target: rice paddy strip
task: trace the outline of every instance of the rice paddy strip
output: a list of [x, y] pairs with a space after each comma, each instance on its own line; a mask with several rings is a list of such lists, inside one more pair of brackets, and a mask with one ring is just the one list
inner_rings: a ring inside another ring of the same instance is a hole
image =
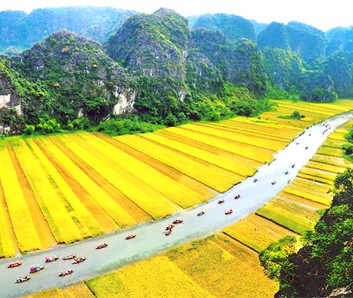
[[[85, 283], [80, 283], [68, 287], [66, 288], [57, 288], [37, 293], [30, 295], [24, 297], [29, 298], [54, 298], [52, 297], [59, 298], [93, 298], [95, 297], [88, 287], [87, 287]], [[107, 295], [111, 298], [112, 296]]]
[[201, 200], [205, 201], [214, 197], [218, 193], [213, 190], [205, 185], [178, 171], [157, 160], [131, 147], [126, 145], [118, 140], [101, 133], [94, 133], [94, 135], [98, 137], [122, 151], [123, 151], [158, 171], [164, 175], [185, 186], [201, 195], [203, 199]]
[[295, 178], [290, 185], [290, 187], [294, 188], [308, 192], [312, 194], [320, 195], [331, 199], [331, 195], [329, 194], [328, 193], [331, 188], [331, 186], [329, 185], [317, 182], [299, 178]]
[[17, 242], [15, 236], [10, 217], [8, 213], [8, 209], [6, 203], [3, 190], [2, 184], [0, 178], [0, 232], [1, 230], [0, 237], [0, 258], [7, 258], [15, 256], [15, 255], [18, 250]]
[[62, 135], [58, 136], [68, 148], [87, 163], [91, 167], [134, 202], [154, 218], [156, 219], [161, 218], [178, 211], [177, 207], [169, 202], [158, 192], [152, 188], [140, 182], [139, 178], [125, 176], [126, 172], [117, 171], [107, 162], [103, 160], [103, 156], [97, 155], [95, 150], [84, 148], [85, 144], [79, 140], [79, 137], [74, 134], [69, 136]]
[[305, 166], [305, 167], [300, 170], [299, 173], [308, 175], [324, 179], [331, 182], [332, 183], [336, 177], [336, 174], [322, 170], [317, 169], [313, 169]]
[[251, 248], [259, 253], [264, 249], [270, 244], [288, 235], [298, 236], [297, 234], [271, 221], [260, 216], [255, 214], [251, 214], [251, 215], [245, 218], [233, 225], [225, 228], [222, 232], [238, 241]]
[[110, 197], [76, 165], [57, 147], [46, 137], [35, 139], [35, 142], [53, 165], [60, 173], [66, 182], [80, 199], [90, 213], [94, 215], [104, 231], [105, 233], [119, 228], [119, 223], [122, 219], [129, 218], [131, 219], [123, 225], [126, 226], [136, 223], [114, 200]]
[[253, 145], [253, 146], [262, 148], [276, 151], [282, 149], [287, 142], [280, 138], [279, 139], [280, 131], [279, 129], [276, 136], [259, 136], [256, 131], [250, 132], [243, 132], [233, 128], [221, 127], [210, 124], [200, 123], [196, 123], [192, 124], [187, 124], [188, 129], [191, 129], [205, 133], [216, 136], [226, 139], [236, 141], [242, 143]]
[[226, 128], [215, 128], [211, 125], [205, 125], [196, 123], [194, 124], [187, 124], [182, 126], [181, 128], [195, 131], [225, 139], [234, 141], [257, 147], [274, 151], [281, 149], [283, 149], [285, 142], [256, 136], [253, 134], [242, 133], [238, 131], [237, 132], [225, 129]]
[[346, 169], [346, 167], [342, 167], [333, 165], [324, 164], [317, 162], [313, 161], [309, 161], [306, 165], [307, 168], [313, 169], [322, 170], [326, 172], [335, 174], [336, 175], [345, 171]]
[[[166, 256], [158, 256], [151, 259], [140, 262], [124, 268], [114, 273], [113, 281], [118, 285], [113, 293], [109, 293], [109, 297], [123, 297], [196, 297], [215, 297], [198, 285], [189, 275], [185, 273], [174, 263]], [[102, 287], [105, 283], [105, 279], [109, 283], [109, 276], [103, 276], [94, 283], [90, 281], [87, 283], [93, 293], [99, 296], [102, 291]], [[101, 285], [98, 289], [97, 285]]]
[[269, 203], [277, 208], [280, 208], [291, 214], [302, 218], [313, 223], [314, 224], [319, 220], [320, 216], [316, 209], [310, 204], [310, 202], [307, 204], [302, 202], [300, 203], [297, 201], [293, 201], [287, 198], [282, 198], [277, 196], [269, 202]]
[[260, 134], [260, 135], [264, 134], [272, 136], [278, 136], [278, 131], [282, 132], [281, 133], [281, 138], [290, 140], [302, 132], [302, 129], [291, 125], [287, 125], [281, 124], [274, 122], [266, 121], [261, 119], [253, 118], [237, 117], [237, 118], [226, 120], [215, 124], [218, 125], [225, 125], [231, 127], [233, 127], [238, 130], [239, 129], [251, 132], [256, 132]]
[[86, 207], [76, 195], [65, 180], [60, 174], [56, 168], [51, 164], [43, 153], [38, 147], [34, 141], [34, 139], [28, 139], [27, 142], [28, 144], [40, 163], [42, 164], [49, 176], [52, 180], [54, 185], [60, 190], [60, 196], [62, 200], [63, 204], [70, 213], [74, 221], [78, 227], [80, 231], [83, 238], [85, 238], [100, 235], [104, 232], [103, 231], [100, 225], [95, 218], [95, 216], [89, 212]]
[[[240, 259], [230, 253], [220, 245], [212, 241], [212, 236], [208, 240], [204, 239], [190, 243], [169, 251], [166, 254], [183, 272], [188, 274], [194, 282], [213, 295], [220, 297], [272, 297], [277, 290], [277, 286], [274, 282], [269, 280], [268, 278], [258, 266], [252, 266], [252, 260], [249, 265], [246, 259]], [[257, 258], [256, 254], [254, 252], [254, 258]], [[230, 237], [228, 241], [232, 241]], [[255, 288], [254, 284], [258, 285]]]
[[233, 160], [238, 163], [246, 165], [255, 169], [256, 168], [263, 164], [262, 163], [245, 157], [241, 155], [237, 154], [203, 143], [181, 135], [174, 133], [168, 129], [159, 130], [154, 133], [157, 135], [163, 136], [165, 137], [182, 143], [190, 146], [222, 157]]
[[339, 113], [345, 111], [345, 109], [343, 109], [334, 105], [330, 108], [324, 106], [324, 105], [307, 102], [306, 106], [302, 104], [297, 105], [293, 105], [293, 103], [290, 103], [280, 102], [279, 105], [282, 109], [286, 108], [294, 110], [298, 110], [302, 115], [302, 112], [309, 112], [309, 116], [312, 117], [311, 115], [312, 113], [317, 114], [323, 115], [325, 118], [329, 118], [329, 117]]
[[202, 196], [183, 185], [174, 181], [174, 180], [162, 174], [158, 171], [124, 152], [95, 136], [87, 133], [80, 133], [79, 135], [96, 150], [97, 150], [106, 156], [112, 163], [117, 164], [132, 175], [140, 179], [144, 183], [156, 189], [171, 201], [185, 209], [202, 203]]
[[288, 212], [282, 208], [278, 208], [272, 204], [271, 205], [271, 201], [256, 211], [256, 214], [260, 215], [298, 234], [303, 235], [305, 231], [310, 230], [314, 228], [315, 223], [312, 222], [305, 219], [301, 216], [297, 216]]
[[[273, 140], [282, 142], [282, 143], [286, 141], [288, 142], [292, 139], [290, 134], [286, 131], [279, 128], [278, 127], [277, 134], [272, 134], [272, 132], [266, 132], [266, 126], [257, 126], [253, 125], [252, 127], [242, 127], [242, 122], [235, 121], [235, 119], [231, 119], [233, 120], [227, 120], [228, 122], [215, 123], [213, 126], [221, 127], [221, 128], [234, 131], [235, 133], [238, 132], [252, 136], [261, 137], [267, 139], [273, 139]], [[279, 137], [278, 132], [282, 133]], [[292, 136], [294, 137], [298, 134], [297, 133]]]
[[300, 172], [297, 174], [297, 178], [298, 177], [309, 180], [313, 181], [318, 182], [329, 185], [333, 185], [333, 181], [329, 179], [324, 179], [326, 178], [319, 177], [314, 174], [305, 174]]
[[70, 212], [62, 202], [60, 190], [53, 183], [53, 181], [36, 157], [33, 155], [26, 143], [22, 140], [19, 141], [19, 146], [14, 147], [17, 156], [21, 163], [23, 170], [34, 193], [42, 211], [48, 223], [55, 238], [58, 243], [68, 243], [83, 239], [82, 235], [73, 218], [69, 212]]
[[287, 193], [300, 197], [316, 202], [329, 206], [332, 200], [330, 196], [326, 194], [325, 195], [321, 194], [316, 194], [310, 193], [303, 188], [299, 189], [300, 188], [290, 185], [283, 190]]
[[6, 143], [9, 154], [10, 155], [12, 164], [16, 172], [21, 189], [26, 200], [29, 208], [29, 212], [31, 213], [32, 219], [40, 239], [43, 248], [48, 248], [55, 244], [56, 242], [55, 238], [42, 211], [30, 185], [19, 161], [15, 151], [10, 143]]
[[316, 153], [311, 159], [313, 161], [318, 162], [323, 164], [334, 165], [341, 167], [347, 168], [348, 165], [350, 165], [349, 161], [342, 157], [329, 156]]
[[19, 248], [21, 252], [24, 252], [42, 249], [42, 245], [34, 224], [32, 218], [31, 214], [17, 177], [16, 172], [11, 161], [11, 158], [7, 149], [3, 148], [0, 153], [0, 164], [7, 171], [1, 171], [0, 176], [3, 192], [8, 210], [14, 230]]
[[342, 146], [345, 144], [347, 144], [347, 141], [341, 141], [328, 138], [323, 145], [323, 147], [327, 147], [328, 149], [332, 148], [334, 149], [338, 149], [341, 153], [341, 157], [342, 155]]
[[183, 155], [171, 150], [161, 147], [154, 143], [136, 135], [125, 135], [118, 137], [118, 140], [166, 164], [175, 169], [180, 171], [218, 191], [223, 192], [227, 190], [232, 186], [242, 180], [241, 176], [235, 174], [225, 170], [217, 169], [213, 167], [190, 159]]
[[125, 222], [130, 222], [129, 218], [132, 217], [136, 222], [144, 222], [153, 218], [139, 206], [131, 200], [117, 188], [96, 171], [90, 166], [81, 158], [75, 154], [56, 137], [49, 137], [50, 141], [52, 142], [77, 166], [95, 183], [110, 197], [129, 215], [127, 218], [119, 218], [119, 222], [120, 226], [123, 226]]
[[197, 160], [203, 160], [209, 163], [211, 163], [217, 166], [245, 177], [251, 176], [255, 172], [254, 168], [237, 162], [231, 159], [220, 156], [194, 147], [156, 134], [145, 134], [141, 136], [160, 144], [189, 155]]
[[172, 127], [167, 129], [174, 133], [191, 139], [202, 143], [208, 146], [212, 146], [235, 154], [242, 155], [243, 157], [251, 159], [261, 163], [270, 162], [273, 158], [273, 152], [268, 150], [259, 148], [260, 147], [254, 148], [256, 147], [250, 145], [238, 143], [234, 141], [218, 138], [218, 137], [205, 134], [190, 130], [184, 129], [181, 127]]
[[314, 201], [298, 196], [285, 191], [285, 189], [277, 194], [277, 197], [282, 198], [288, 199], [295, 202], [302, 204], [305, 204], [312, 207], [312, 208], [316, 210], [321, 210], [329, 208], [327, 207], [329, 206], [315, 201]]
[[[211, 236], [207, 238], [207, 240], [220, 247], [234, 256], [237, 260], [245, 262], [249, 266], [255, 269], [259, 269], [257, 274], [262, 275], [263, 273], [263, 267], [260, 265], [257, 252], [247, 246], [230, 236], [223, 232], [222, 233], [218, 233]], [[270, 281], [270, 279], [267, 280]]]

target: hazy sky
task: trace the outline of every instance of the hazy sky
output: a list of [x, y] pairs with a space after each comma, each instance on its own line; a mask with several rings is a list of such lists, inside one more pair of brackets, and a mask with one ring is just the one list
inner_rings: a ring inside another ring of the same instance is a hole
[[259, 22], [268, 23], [274, 21], [286, 23], [292, 20], [296, 20], [308, 24], [325, 31], [331, 28], [341, 26], [348, 27], [353, 25], [353, 0], [246, 0], [12, 0], [14, 1], [1, 0], [0, 5], [0, 11], [7, 10], [20, 10], [30, 13], [34, 8], [51, 7], [78, 6], [78, 5], [91, 6], [108, 6], [134, 10], [142, 12], [151, 13], [161, 7], [171, 8], [184, 16], [195, 15], [206, 13], [225, 13], [238, 15], [249, 19], [253, 19]]

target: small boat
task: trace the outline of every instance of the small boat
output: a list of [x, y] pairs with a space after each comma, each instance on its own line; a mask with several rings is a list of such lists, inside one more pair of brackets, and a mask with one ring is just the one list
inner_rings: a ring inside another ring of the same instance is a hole
[[53, 256], [51, 257], [45, 257], [45, 263], [48, 263], [56, 261], [59, 259], [57, 256]]
[[44, 267], [42, 266], [32, 266], [34, 267], [30, 267], [30, 273], [35, 273], [40, 271], [44, 269]]
[[31, 278], [31, 277], [27, 275], [28, 276], [23, 277], [19, 277], [19, 278], [15, 280], [15, 283], [22, 283], [30, 280]]
[[11, 263], [6, 267], [8, 268], [12, 268], [17, 267], [22, 265], [22, 262], [20, 261], [16, 261]]
[[231, 209], [227, 211], [226, 210], [225, 215], [229, 215], [233, 213], [233, 210]]
[[129, 240], [135, 238], [136, 236], [136, 234], [130, 234], [126, 236], [125, 239], [125, 240]]
[[183, 220], [177, 219], [173, 221], [173, 224], [179, 224], [183, 223]]
[[73, 259], [77, 256], [75, 254], [72, 254], [62, 257], [62, 260], [68, 260]]
[[60, 272], [59, 275], [59, 277], [61, 277], [69, 275], [73, 273], [74, 271], [72, 269], [68, 269], [68, 270]]
[[108, 246], [108, 243], [100, 243], [102, 244], [98, 244], [96, 247], [96, 249], [100, 249], [104, 248]]
[[172, 229], [174, 226], [175, 225], [171, 224], [166, 227], [166, 231], [171, 230], [172, 230]]
[[73, 260], [72, 264], [78, 264], [83, 262], [87, 259], [84, 257], [77, 257], [79, 258], [74, 258], [74, 262]]

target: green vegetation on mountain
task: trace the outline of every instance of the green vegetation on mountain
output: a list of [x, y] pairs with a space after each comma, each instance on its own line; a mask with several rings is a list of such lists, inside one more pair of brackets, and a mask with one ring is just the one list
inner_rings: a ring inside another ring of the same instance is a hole
[[[46, 38], [44, 42], [36, 44], [33, 48], [23, 53], [20, 57], [12, 59], [12, 66], [21, 76], [26, 77], [28, 82], [23, 84], [23, 92], [28, 92], [32, 89], [38, 90], [37, 94], [30, 93], [33, 96], [24, 96], [21, 101], [26, 124], [37, 125], [44, 120], [54, 119], [64, 127], [69, 128], [75, 126], [80, 127], [80, 123], [84, 122], [84, 116], [88, 117], [93, 124], [98, 123], [101, 119], [110, 114], [114, 105], [118, 103], [118, 98], [115, 94], [116, 89], [128, 87], [131, 83], [123, 69], [115, 64], [113, 60], [106, 55], [98, 43], [79, 37], [68, 31], [60, 31]], [[79, 121], [79, 115], [83, 116]]]
[[[192, 120], [216, 120], [237, 115], [255, 115], [264, 109], [270, 108], [265, 98], [289, 98], [320, 102], [331, 102], [338, 96], [353, 96], [353, 91], [350, 86], [351, 58], [349, 53], [337, 53], [325, 59], [325, 36], [323, 32], [308, 25], [292, 21], [286, 25], [278, 23], [263, 26], [256, 42], [255, 31], [256, 23], [237, 16], [224, 14], [204, 15], [191, 18], [193, 30], [189, 27], [188, 20], [172, 10], [163, 8], [150, 15], [107, 8], [72, 7], [59, 9], [38, 9], [27, 15], [21, 12], [0, 12], [0, 29], [5, 34], [3, 50], [12, 54], [16, 53], [16, 49], [30, 47], [37, 39], [44, 38], [26, 51], [11, 58], [5, 56], [1, 58], [1, 70], [0, 91], [7, 103], [0, 107], [1, 128], [8, 133], [58, 132], [62, 129], [80, 129], [98, 125], [103, 121], [112, 121], [112, 124], [100, 125], [98, 129], [119, 135], [123, 131], [142, 131], [154, 129], [145, 124], [172, 126]], [[64, 26], [73, 31], [61, 30], [44, 37], [44, 35]], [[13, 40], [5, 33], [12, 32]], [[12, 23], [4, 17], [13, 18]]]
[[197, 19], [190, 27], [194, 29], [197, 28], [205, 28], [211, 30], [217, 30], [223, 32], [228, 38], [233, 39], [238, 39], [245, 38], [255, 42], [256, 38], [254, 27], [250, 21], [243, 18], [239, 16], [227, 14], [205, 14], [198, 17]]
[[2, 38], [0, 42], [0, 52], [13, 55], [31, 47], [36, 43], [42, 41], [43, 38], [59, 30], [66, 29], [75, 33], [78, 35], [95, 40], [99, 42], [104, 42], [112, 32], [116, 31], [123, 23], [125, 19], [137, 13], [137, 12], [108, 7], [88, 7], [39, 8], [34, 10], [29, 14], [19, 11], [4, 11], [0, 12], [0, 30]]
[[353, 52], [349, 53], [342, 52], [338, 52], [330, 56], [323, 64], [324, 73], [328, 75], [332, 79], [334, 83], [335, 89], [339, 97], [344, 98], [348, 98], [353, 97], [353, 87], [352, 83], [353, 77]]
[[310, 65], [314, 66], [325, 58], [325, 39], [322, 32], [313, 29], [306, 25], [294, 22], [285, 25], [280, 23], [273, 22], [260, 33], [258, 37], [258, 46], [263, 50], [267, 47], [272, 47], [287, 50], [291, 50], [292, 52], [299, 53], [303, 60]]
[[291, 51], [278, 49], [278, 48], [267, 47], [264, 51], [264, 64], [268, 80], [267, 97], [272, 98], [299, 98], [305, 100], [317, 102], [332, 102], [337, 96], [332, 79], [320, 70], [309, 70], [305, 68], [304, 63], [299, 55]]

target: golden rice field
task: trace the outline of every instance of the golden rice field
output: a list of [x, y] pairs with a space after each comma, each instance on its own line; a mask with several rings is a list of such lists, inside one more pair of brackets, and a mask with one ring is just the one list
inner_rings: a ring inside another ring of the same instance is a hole
[[128, 266], [114, 272], [90, 280], [67, 289], [61, 290], [56, 289], [37, 294], [29, 297], [42, 297], [71, 295], [72, 297], [79, 292], [84, 293], [89, 291], [96, 297], [260, 297], [273, 297], [279, 286], [273, 281], [269, 280], [263, 273], [256, 252], [248, 248], [225, 234], [218, 234], [205, 239], [196, 241], [168, 251], [164, 254]]
[[[144, 221], [160, 219], [171, 214], [207, 201], [218, 193], [223, 192], [255, 173], [258, 166], [271, 161], [275, 152], [284, 147], [307, 126], [353, 107], [353, 102], [341, 101], [334, 105], [315, 104], [285, 101], [276, 101], [277, 110], [265, 113], [257, 118], [238, 117], [217, 123], [197, 123], [168, 128], [152, 133], [111, 137], [98, 133], [82, 132], [32, 138], [11, 138], [0, 142], [0, 162], [8, 170], [0, 173], [0, 218], [0, 257], [13, 256], [17, 251], [24, 252], [46, 248], [56, 243], [69, 243], [134, 225]], [[315, 178], [318, 183], [331, 184], [337, 170], [344, 169], [344, 164], [327, 163], [325, 171], [318, 172], [321, 161], [314, 160], [299, 173], [303, 179]], [[292, 187], [288, 193], [327, 205], [330, 198], [322, 198], [314, 191], [302, 195], [302, 188]], [[264, 207], [262, 217], [272, 211], [278, 218], [286, 218], [284, 203], [274, 208]], [[321, 148], [321, 155], [340, 157], [340, 149], [331, 145]], [[300, 120], [282, 119], [277, 116], [289, 115], [296, 110], [307, 117]], [[343, 140], [342, 131], [338, 131], [331, 141]], [[283, 226], [288, 228], [300, 221], [293, 216], [292, 222]], [[312, 214], [304, 227], [311, 226]]]
[[[328, 207], [332, 198], [328, 191], [332, 186], [335, 175], [351, 165], [340, 155], [335, 156], [323, 154], [328, 147], [333, 149], [335, 140], [341, 140], [353, 123], [352, 121], [331, 134], [320, 149], [300, 172], [298, 177], [266, 205], [253, 214], [235, 224], [224, 229], [222, 233], [175, 248], [163, 254], [82, 283], [68, 289], [57, 289], [36, 295], [32, 297], [45, 297], [50, 295], [65, 296], [88, 292], [96, 297], [154, 297], [158, 296], [169, 297], [183, 296], [190, 297], [273, 297], [278, 288], [277, 284], [266, 277], [258, 260], [258, 253], [271, 243], [287, 235], [299, 236], [304, 230], [312, 228], [319, 217], [318, 211]], [[219, 126], [228, 129], [232, 127], [250, 135], [257, 131], [270, 138], [277, 138], [282, 131], [276, 129], [276, 124], [289, 134], [285, 139], [289, 141], [302, 130], [296, 127], [307, 126], [301, 121], [276, 118], [279, 115], [292, 114], [285, 104], [285, 114], [281, 109], [280, 101], [278, 111], [266, 113], [266, 119], [255, 119], [237, 118], [214, 124], [196, 124], [200, 126], [214, 125], [213, 129]], [[190, 155], [197, 161], [209, 162], [209, 154], [197, 155], [198, 150], [207, 149], [207, 140], [212, 137], [199, 132], [188, 125], [187, 128], [172, 128], [159, 131], [154, 134], [139, 136], [143, 141], [163, 145], [165, 149], [171, 150], [176, 141], [182, 141], [183, 145], [174, 148], [173, 152], [187, 153], [186, 148], [193, 150]], [[230, 152], [218, 146], [207, 152], [223, 157], [216, 162], [220, 164], [224, 157], [230, 156]], [[131, 148], [132, 144], [124, 139], [120, 145], [120, 136], [108, 142], [121, 149]], [[163, 161], [159, 160], [154, 168], [163, 173], [167, 173]], [[135, 146], [132, 156], [142, 159], [142, 153]], [[312, 119], [323, 120], [319, 107], [314, 117], [310, 114]], [[246, 157], [239, 154], [235, 160], [246, 161]], [[334, 107], [334, 111], [340, 112], [342, 107]], [[151, 166], [151, 156], [145, 162]], [[98, 135], [101, 139], [105, 140], [109, 137]], [[314, 104], [310, 109], [322, 106]], [[292, 110], [299, 110], [299, 105]], [[152, 273], [146, 277], [145, 272]], [[306, 109], [299, 112], [305, 114]]]

